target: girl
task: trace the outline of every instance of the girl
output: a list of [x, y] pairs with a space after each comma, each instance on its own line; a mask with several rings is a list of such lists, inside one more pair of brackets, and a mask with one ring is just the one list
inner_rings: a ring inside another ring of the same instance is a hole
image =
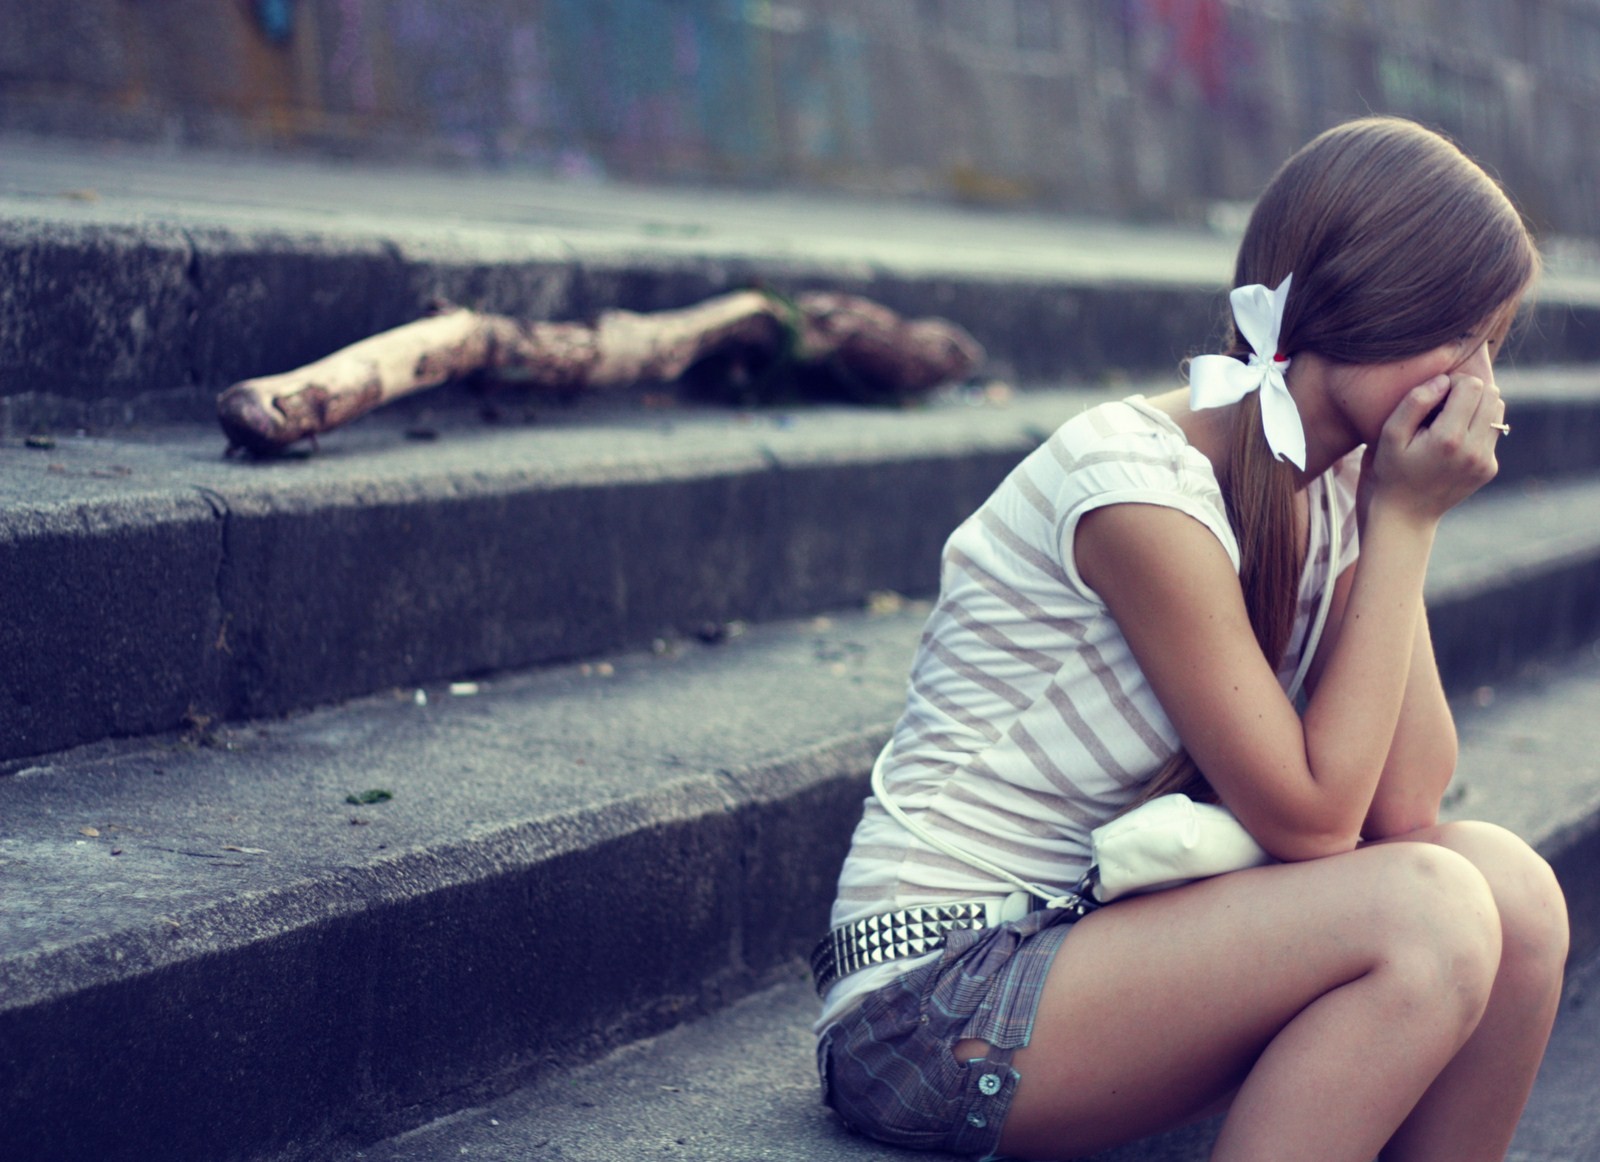
[[[1422, 606], [1423, 579], [1438, 519], [1494, 475], [1496, 441], [1509, 430], [1491, 364], [1538, 262], [1526, 228], [1499, 188], [1449, 142], [1409, 122], [1383, 118], [1352, 122], [1322, 134], [1284, 164], [1256, 206], [1236, 261], [1235, 334], [1226, 356], [1195, 359], [1189, 391], [1102, 405], [1072, 419], [1023, 462], [945, 547], [940, 598], [922, 638], [905, 711], [876, 770], [884, 793], [869, 799], [841, 877], [831, 933], [814, 959], [826, 1003], [817, 1027], [824, 1098], [848, 1124], [883, 1140], [976, 1156], [1079, 1157], [1225, 1109], [1214, 1159], [1470, 1161], [1503, 1158], [1544, 1050], [1558, 1000], [1568, 937], [1564, 903], [1550, 868], [1518, 838], [1489, 824], [1436, 822], [1457, 749]], [[1278, 862], [1083, 911], [1060, 906], [1087, 866], [1089, 831], [1135, 803], [1174, 788], [1224, 803]], [[1052, 891], [1054, 909], [969, 861], [973, 855]], [[1298, 701], [1287, 692], [1304, 655], [1309, 668]], [[1310, 628], [1327, 587], [1332, 587], [1321, 637]], [[884, 797], [911, 819], [916, 834], [884, 810]]]

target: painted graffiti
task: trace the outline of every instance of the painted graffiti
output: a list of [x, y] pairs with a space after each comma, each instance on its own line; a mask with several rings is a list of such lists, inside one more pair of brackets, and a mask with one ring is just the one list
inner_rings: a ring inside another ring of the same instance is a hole
[[[213, 135], [233, 117], [247, 139], [529, 165], [567, 176], [836, 185], [992, 201], [1039, 201], [1089, 212], [1181, 212], [1192, 198], [1246, 199], [1265, 177], [1266, 160], [1333, 119], [1376, 109], [1415, 116], [1459, 135], [1522, 191], [1542, 190], [1539, 214], [1600, 233], [1600, 210], [1583, 197], [1600, 168], [1600, 142], [1589, 131], [1600, 103], [1589, 80], [1600, 63], [1600, 16], [1567, 0], [1452, 0], [1286, 3], [1281, 0], [234, 0], [122, 5], [126, 21], [152, 23], [76, 81], [72, 54], [0, 66], [0, 93], [20, 94], [40, 76], [93, 102], [111, 90], [119, 116]], [[155, 10], [193, 27], [194, 42], [215, 46], [215, 57], [186, 62], [181, 41], [160, 35]]]

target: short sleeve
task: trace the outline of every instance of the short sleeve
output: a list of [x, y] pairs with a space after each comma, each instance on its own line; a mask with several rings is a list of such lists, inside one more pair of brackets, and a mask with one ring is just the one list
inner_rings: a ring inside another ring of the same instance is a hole
[[1129, 503], [1148, 504], [1175, 509], [1195, 519], [1217, 537], [1236, 572], [1240, 566], [1240, 553], [1214, 473], [1207, 459], [1190, 446], [1174, 423], [1147, 405], [1135, 406], [1136, 401], [1104, 405], [1100, 424], [1070, 422], [1051, 438], [1062, 443], [1055, 456], [1065, 468], [1055, 500], [1058, 514], [1057, 545], [1063, 569], [1078, 594], [1101, 605], [1099, 597], [1084, 581], [1078, 570], [1073, 549], [1077, 525], [1087, 513], [1111, 505]]

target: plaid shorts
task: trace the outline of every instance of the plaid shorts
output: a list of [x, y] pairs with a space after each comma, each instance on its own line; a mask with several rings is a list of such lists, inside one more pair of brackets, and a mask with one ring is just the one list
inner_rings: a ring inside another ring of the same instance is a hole
[[[915, 970], [866, 997], [821, 1034], [817, 1051], [824, 1100], [851, 1129], [891, 1144], [993, 1159], [1020, 1075], [1009, 1065], [1014, 1051], [1028, 1044], [1045, 978], [1073, 918], [1065, 912], [1038, 912], [991, 929], [953, 931], [939, 960]], [[955, 1060], [953, 1046], [967, 1037], [992, 1045], [989, 1056], [969, 1062]]]

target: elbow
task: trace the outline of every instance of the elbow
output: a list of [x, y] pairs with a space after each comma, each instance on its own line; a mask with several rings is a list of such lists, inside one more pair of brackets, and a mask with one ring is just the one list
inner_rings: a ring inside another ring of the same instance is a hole
[[1282, 816], [1263, 827], [1257, 834], [1258, 843], [1280, 862], [1302, 862], [1345, 853], [1356, 849], [1362, 838], [1362, 819], [1358, 816], [1352, 818], [1347, 810], [1331, 810], [1325, 803], [1317, 809], [1301, 803], [1298, 809]]
[[1408, 804], [1387, 804], [1375, 803], [1363, 829], [1363, 838], [1368, 841], [1396, 838], [1436, 826], [1439, 821], [1438, 803], [1434, 801]]
[[1299, 862], [1352, 851], [1363, 843], [1407, 835], [1435, 826], [1439, 821], [1439, 796], [1421, 795], [1403, 800], [1392, 797], [1381, 797], [1372, 803], [1364, 819], [1356, 821], [1336, 817], [1318, 821], [1299, 820], [1296, 825], [1277, 828], [1257, 841], [1280, 862]]
[[1272, 837], [1271, 842], [1263, 842], [1262, 846], [1277, 860], [1287, 863], [1313, 860], [1352, 851], [1359, 845], [1361, 837], [1358, 831], [1342, 828], [1337, 830], [1310, 832], [1304, 831]]
[[1258, 840], [1272, 856], [1282, 862], [1299, 862], [1352, 851], [1363, 843], [1407, 835], [1438, 825], [1439, 819], [1439, 796], [1424, 795], [1402, 801], [1386, 797], [1374, 801], [1364, 819], [1356, 822], [1342, 819], [1328, 819], [1319, 824], [1302, 821], [1296, 826], [1279, 828]]
[[1369, 841], [1404, 836], [1439, 824], [1442, 801], [1454, 771], [1454, 763], [1440, 761], [1411, 779], [1402, 781], [1386, 772], [1370, 805], [1362, 829], [1363, 837]]

